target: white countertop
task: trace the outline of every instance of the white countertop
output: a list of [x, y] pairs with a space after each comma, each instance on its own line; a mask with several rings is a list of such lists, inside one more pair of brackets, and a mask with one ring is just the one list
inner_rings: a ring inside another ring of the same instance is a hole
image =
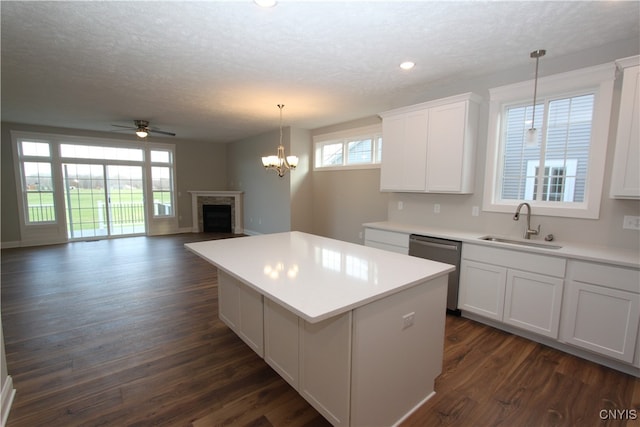
[[273, 301], [280, 304], [311, 323], [317, 322], [351, 310], [417, 284], [446, 274], [454, 270], [454, 266], [300, 232], [279, 233], [185, 244], [185, 247], [246, 284]]
[[[364, 227], [409, 234], [417, 234], [461, 241], [465, 243], [470, 243], [528, 252], [544, 254], [580, 260], [613, 264], [625, 267], [640, 268], [640, 253], [602, 246], [577, 245], [560, 241], [546, 242], [542, 240], [530, 240], [536, 243], [558, 245], [563, 246], [559, 249], [549, 249], [542, 247], [535, 247], [481, 240], [481, 237], [498, 234], [470, 232], [406, 224], [388, 221], [364, 223]], [[506, 236], [500, 236], [515, 240], [525, 240]]]

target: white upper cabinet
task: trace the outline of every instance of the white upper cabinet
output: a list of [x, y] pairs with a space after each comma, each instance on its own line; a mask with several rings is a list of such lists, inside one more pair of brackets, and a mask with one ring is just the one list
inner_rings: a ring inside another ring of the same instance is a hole
[[618, 67], [623, 70], [623, 80], [615, 151], [610, 194], [612, 198], [623, 198], [636, 199], [640, 198], [640, 64], [640, 56], [635, 56], [618, 61]]
[[425, 191], [426, 174], [425, 161], [427, 153], [427, 139], [428, 109], [421, 109], [403, 114], [383, 118], [383, 136], [381, 178], [381, 191]]
[[475, 146], [480, 98], [473, 93], [464, 94], [381, 113], [383, 120], [383, 149], [381, 173], [381, 191], [451, 193], [472, 193], [475, 167]]

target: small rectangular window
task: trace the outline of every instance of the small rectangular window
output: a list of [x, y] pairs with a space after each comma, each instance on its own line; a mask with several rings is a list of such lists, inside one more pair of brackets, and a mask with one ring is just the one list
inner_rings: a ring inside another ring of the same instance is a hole
[[60, 152], [62, 157], [67, 158], [85, 159], [108, 160], [131, 161], [143, 161], [144, 159], [142, 149], [132, 148], [127, 148], [103, 146], [99, 146], [72, 144], [60, 144]]
[[21, 147], [21, 152], [22, 156], [50, 157], [50, 147], [49, 143], [38, 142], [34, 142], [22, 141], [20, 145]]
[[154, 211], [154, 216], [161, 217], [174, 216], [173, 199], [174, 192], [173, 177], [173, 166], [172, 164], [173, 154], [172, 150], [166, 150], [152, 149], [150, 152], [151, 168], [152, 188]]
[[26, 223], [32, 223], [56, 222], [56, 216], [54, 198], [54, 188], [51, 163], [47, 162], [22, 162], [23, 182], [23, 189], [25, 193], [26, 203]]
[[370, 167], [376, 167], [381, 163], [382, 144], [381, 127], [378, 125], [324, 135], [319, 135], [314, 138], [315, 150], [315, 156], [314, 165], [316, 169], [333, 169], [340, 168], [344, 169]]

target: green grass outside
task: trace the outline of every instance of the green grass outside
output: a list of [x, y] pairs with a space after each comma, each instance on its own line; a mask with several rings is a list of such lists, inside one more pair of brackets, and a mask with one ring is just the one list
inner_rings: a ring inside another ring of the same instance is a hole
[[[70, 198], [71, 210], [75, 230], [84, 229], [94, 229], [99, 227], [101, 219], [106, 221], [106, 200], [104, 190], [82, 189], [71, 189], [69, 195], [65, 194], [65, 212], [69, 215], [68, 204]], [[144, 223], [144, 208], [130, 209], [121, 205], [129, 203], [144, 203], [143, 190], [128, 190], [124, 192], [114, 192], [110, 194], [112, 206], [112, 220], [117, 224], [139, 224]], [[37, 219], [41, 221], [55, 221], [53, 208], [47, 208], [54, 205], [53, 193], [46, 193], [28, 192], [28, 204], [30, 208], [36, 208], [36, 212], [32, 212], [31, 220]], [[99, 213], [98, 200], [103, 203], [102, 217]], [[39, 205], [44, 207], [38, 209]]]

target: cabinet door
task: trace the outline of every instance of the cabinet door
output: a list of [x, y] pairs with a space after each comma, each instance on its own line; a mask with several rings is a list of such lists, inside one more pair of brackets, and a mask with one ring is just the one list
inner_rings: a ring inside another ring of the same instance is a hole
[[429, 111], [426, 179], [426, 191], [431, 192], [462, 192], [465, 140], [467, 102], [458, 102], [458, 103], [431, 108]]
[[239, 302], [238, 289], [233, 278], [232, 278], [227, 274], [219, 270], [218, 271], [218, 304], [219, 316], [222, 321], [237, 334], [239, 330]]
[[428, 114], [427, 110], [419, 110], [409, 113], [383, 118], [383, 150], [381, 170], [381, 191], [425, 191], [427, 136], [427, 130]]
[[239, 315], [240, 322], [239, 335], [260, 357], [264, 357], [264, 352], [263, 323], [264, 319], [263, 308], [263, 299], [262, 295], [242, 283], [238, 283], [238, 290], [240, 309]]
[[263, 336], [263, 308], [262, 295], [242, 283], [229, 275], [219, 270], [218, 274], [219, 316], [222, 321], [228, 326], [248, 345], [262, 358], [264, 353]]
[[265, 297], [264, 316], [265, 361], [289, 383], [293, 387], [298, 391], [299, 381], [299, 318], [295, 314], [270, 300]]
[[459, 309], [469, 311], [495, 320], [502, 321], [503, 315], [506, 277], [507, 268], [470, 261], [462, 259], [461, 268], [459, 302]]
[[612, 173], [611, 196], [615, 198], [640, 198], [640, 66], [630, 67], [624, 69], [622, 92], [614, 160]]
[[574, 281], [570, 281], [568, 285], [567, 312], [566, 320], [563, 324], [563, 338], [565, 342], [629, 363], [633, 361], [636, 344], [640, 314], [640, 294]]
[[504, 316], [503, 321], [508, 324], [543, 335], [557, 339], [560, 319], [560, 314], [563, 285], [562, 279], [516, 270], [508, 270], [507, 277], [505, 297]]
[[300, 319], [300, 388], [299, 393], [334, 426], [349, 426], [351, 369], [351, 347], [352, 313], [348, 312], [321, 322], [312, 324]]

